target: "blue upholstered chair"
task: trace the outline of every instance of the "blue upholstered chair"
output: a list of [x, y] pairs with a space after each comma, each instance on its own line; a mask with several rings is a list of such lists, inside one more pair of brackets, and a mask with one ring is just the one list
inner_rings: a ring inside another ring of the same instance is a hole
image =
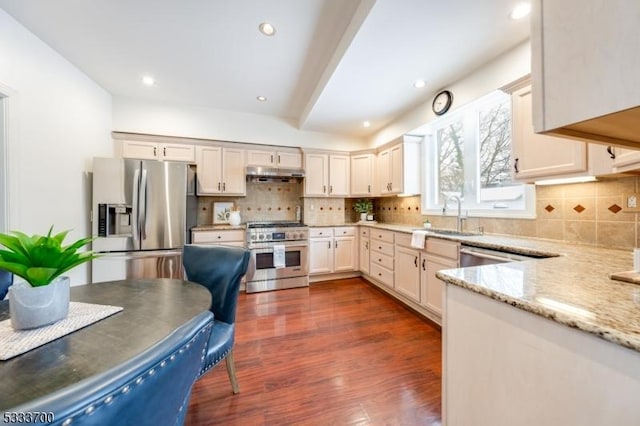
[[192, 387], [198, 377], [202, 367], [203, 357], [212, 327], [213, 315], [209, 311], [204, 311], [163, 340], [136, 357], [104, 373], [91, 377], [59, 391], [10, 410], [17, 412], [52, 412], [56, 418], [52, 425], [183, 425]]
[[13, 281], [13, 274], [9, 272], [4, 270], [0, 270], [0, 300], [3, 300], [7, 294], [9, 287], [12, 285]]
[[207, 354], [202, 375], [225, 358], [228, 375], [232, 385], [233, 393], [237, 394], [239, 390], [235, 369], [233, 354], [233, 347], [235, 335], [235, 318], [238, 295], [241, 279], [247, 270], [250, 254], [248, 250], [234, 247], [212, 245], [208, 246], [187, 245], [184, 247], [183, 260], [187, 280], [204, 285], [211, 293], [212, 301], [210, 310], [214, 315], [214, 323], [207, 350]]

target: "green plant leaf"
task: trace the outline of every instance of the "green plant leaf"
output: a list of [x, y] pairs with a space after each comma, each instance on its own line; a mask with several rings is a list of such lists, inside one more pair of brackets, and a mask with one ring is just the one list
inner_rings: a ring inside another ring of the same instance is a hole
[[32, 267], [27, 269], [26, 274], [27, 274], [28, 280], [33, 287], [42, 286], [49, 284], [55, 276], [57, 270], [56, 268]]
[[0, 269], [2, 269], [12, 273], [15, 275], [19, 276], [28, 281], [30, 280], [27, 275], [27, 271], [28, 267], [22, 264], [10, 262], [0, 261]]

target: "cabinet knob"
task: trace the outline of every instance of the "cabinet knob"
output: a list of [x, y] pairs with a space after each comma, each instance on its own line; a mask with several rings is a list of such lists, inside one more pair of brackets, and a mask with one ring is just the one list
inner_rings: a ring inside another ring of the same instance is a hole
[[216, 237], [219, 239], [221, 239], [221, 236], [219, 235]]
[[154, 157], [157, 156], [157, 149], [155, 146], [153, 149], [153, 153]]
[[166, 153], [166, 147], [163, 147], [163, 155], [165, 158], [167, 154]]
[[516, 158], [514, 162], [514, 169], [515, 173], [519, 173], [518, 162], [519, 164], [519, 158]]
[[418, 267], [418, 260], [417, 255], [414, 259], [414, 263], [415, 267]]
[[422, 262], [422, 267], [423, 271], [426, 271], [426, 269], [425, 265], [426, 259], [423, 259]]
[[607, 148], [607, 152], [609, 153], [611, 159], [615, 159], [616, 157], [615, 152], [614, 154], [612, 146], [608, 146]]

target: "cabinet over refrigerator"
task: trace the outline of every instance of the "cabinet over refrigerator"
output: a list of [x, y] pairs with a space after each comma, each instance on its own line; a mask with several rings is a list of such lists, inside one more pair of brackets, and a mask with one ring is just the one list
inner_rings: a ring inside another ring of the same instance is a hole
[[110, 158], [94, 158], [93, 171], [92, 233], [96, 238], [93, 243], [93, 251], [102, 256], [92, 262], [92, 283], [129, 278], [182, 278], [182, 265], [181, 258], [182, 248], [187, 241], [189, 227], [196, 225], [197, 203], [192, 189], [193, 177], [189, 165], [184, 163]]

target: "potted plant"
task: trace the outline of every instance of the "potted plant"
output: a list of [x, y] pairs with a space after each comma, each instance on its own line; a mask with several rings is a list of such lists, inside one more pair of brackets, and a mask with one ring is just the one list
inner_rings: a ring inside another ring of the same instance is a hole
[[362, 221], [366, 221], [367, 217], [367, 213], [371, 212], [373, 209], [373, 203], [371, 199], [361, 199], [357, 200], [354, 206], [354, 210], [360, 213], [360, 220]]
[[428, 218], [424, 220], [423, 224], [424, 228], [431, 228], [431, 226], [432, 226], [430, 221]]
[[0, 233], [0, 244], [6, 248], [0, 250], [0, 268], [10, 272], [26, 280], [12, 284], [9, 290], [11, 321], [12, 327], [17, 330], [35, 328], [53, 323], [66, 317], [68, 313], [69, 303], [69, 278], [61, 275], [73, 268], [97, 257], [90, 251], [78, 253], [78, 250], [91, 242], [93, 238], [83, 238], [67, 246], [63, 246], [63, 242], [69, 231], [64, 231], [52, 236], [53, 225], [46, 236], [36, 235], [30, 236], [18, 231], [11, 231], [9, 235]]

